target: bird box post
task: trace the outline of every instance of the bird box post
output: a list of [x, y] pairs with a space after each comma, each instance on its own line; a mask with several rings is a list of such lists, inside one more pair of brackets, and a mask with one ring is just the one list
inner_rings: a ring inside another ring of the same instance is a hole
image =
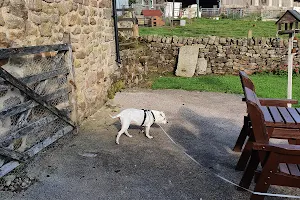
[[[295, 53], [295, 49], [293, 47], [294, 38], [296, 33], [299, 33], [299, 29], [298, 24], [300, 20], [300, 14], [295, 10], [287, 10], [280, 19], [276, 22], [277, 26], [277, 31], [279, 35], [289, 34], [288, 53], [288, 80], [287, 93], [287, 97], [288, 99], [292, 99], [292, 84], [293, 64], [293, 57]], [[284, 25], [284, 30], [282, 29], [282, 25]], [[289, 107], [291, 107], [291, 104], [288, 104]]]

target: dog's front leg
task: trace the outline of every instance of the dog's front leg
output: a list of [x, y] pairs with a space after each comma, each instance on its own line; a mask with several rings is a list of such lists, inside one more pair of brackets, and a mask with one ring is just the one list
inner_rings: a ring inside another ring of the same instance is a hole
[[154, 136], [150, 136], [149, 132], [150, 128], [150, 126], [146, 126], [145, 128], [146, 136], [147, 137], [150, 139], [154, 138], [152, 137]]

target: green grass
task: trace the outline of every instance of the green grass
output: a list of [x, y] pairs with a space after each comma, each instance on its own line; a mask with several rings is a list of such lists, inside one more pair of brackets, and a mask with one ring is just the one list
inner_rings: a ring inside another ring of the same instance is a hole
[[[152, 89], [180, 89], [192, 91], [200, 91], [219, 92], [230, 93], [243, 94], [242, 89], [240, 81], [239, 76], [228, 75], [224, 76], [208, 75], [209, 76], [194, 77], [190, 78], [176, 77], [161, 77], [156, 79], [152, 85]], [[287, 92], [287, 76], [263, 75], [253, 75], [249, 77], [254, 82], [256, 89], [256, 93], [258, 97], [269, 98], [286, 98]], [[293, 99], [300, 100], [300, 77], [293, 77]]]
[[201, 18], [202, 19], [195, 19], [191, 20], [191, 23], [187, 22], [186, 26], [182, 27], [178, 26], [173, 28], [169, 26], [161, 27], [152, 27], [154, 28], [146, 27], [140, 27], [140, 35], [153, 35], [170, 36], [195, 37], [211, 35], [223, 37], [227, 37], [242, 38], [247, 37], [248, 31], [250, 28], [253, 33], [253, 37], [276, 37], [277, 28], [274, 21], [265, 21], [267, 22], [262, 21], [246, 20], [241, 19], [237, 20], [227, 19], [223, 19], [217, 20]]

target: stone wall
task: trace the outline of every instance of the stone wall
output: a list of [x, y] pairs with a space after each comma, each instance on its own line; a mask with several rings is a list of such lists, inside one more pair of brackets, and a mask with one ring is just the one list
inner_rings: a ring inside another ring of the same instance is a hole
[[155, 42], [147, 43], [143, 38], [139, 38], [139, 40], [133, 47], [126, 49], [120, 51], [121, 60], [120, 75], [121, 79], [124, 80], [127, 87], [131, 87], [139, 85], [141, 83], [145, 83], [152, 74], [157, 75], [163, 75], [167, 73], [173, 73], [176, 65], [176, 61], [178, 54], [178, 47], [174, 44], [157, 43]]
[[[156, 36], [146, 36], [139, 38], [139, 49], [128, 49], [122, 51], [121, 55], [123, 66], [128, 69], [125, 71], [133, 71], [141, 68], [146, 72], [155, 72], [159, 74], [163, 74], [167, 72], [174, 72], [176, 68], [179, 50], [181, 46], [188, 45], [197, 45], [199, 48], [199, 60], [203, 61], [204, 58], [207, 63], [207, 71], [203, 74], [238, 74], [238, 70], [244, 70], [250, 74], [259, 71], [271, 71], [277, 69], [287, 70], [287, 58], [288, 40], [277, 40], [273, 38], [262, 38], [244, 39], [222, 38], [213, 36], [200, 38], [166, 37]], [[299, 68], [300, 58], [299, 56], [294, 56], [294, 67]], [[127, 81], [132, 83], [136, 82], [135, 73], [128, 73], [134, 78]], [[299, 46], [300, 40], [293, 45]], [[200, 75], [196, 73], [195, 75]]]
[[76, 82], [78, 94], [79, 115], [80, 121], [95, 112], [103, 103], [107, 95], [107, 91], [112, 83], [111, 76], [117, 68], [115, 61], [115, 50], [113, 26], [111, 0], [0, 0], [0, 48], [53, 44], [68, 42], [70, 37], [73, 50], [75, 71], [76, 75]]

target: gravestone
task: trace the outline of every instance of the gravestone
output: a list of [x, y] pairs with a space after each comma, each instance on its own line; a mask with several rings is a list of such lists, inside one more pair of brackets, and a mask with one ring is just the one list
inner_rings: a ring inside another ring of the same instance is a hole
[[176, 72], [176, 76], [189, 77], [191, 77], [195, 74], [195, 70], [197, 65], [199, 50], [199, 46], [184, 46], [182, 47], [181, 47], [179, 52], [178, 63]]

